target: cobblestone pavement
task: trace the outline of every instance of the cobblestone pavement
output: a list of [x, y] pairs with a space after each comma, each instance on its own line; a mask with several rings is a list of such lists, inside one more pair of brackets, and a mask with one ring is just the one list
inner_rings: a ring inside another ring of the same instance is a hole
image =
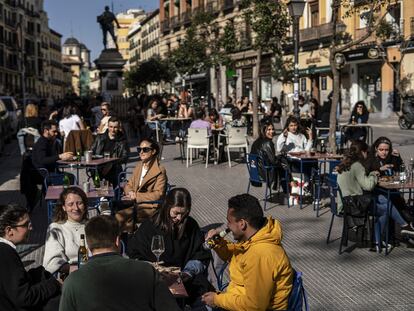
[[[306, 206], [301, 210], [297, 207], [288, 208], [284, 205], [278, 205], [271, 203], [265, 213], [281, 220], [284, 234], [283, 244], [293, 266], [304, 273], [304, 279], [311, 310], [414, 310], [414, 274], [413, 263], [414, 249], [409, 249], [402, 246], [396, 248], [386, 257], [382, 254], [370, 253], [367, 248], [358, 248], [340, 255], [338, 253], [341, 222], [336, 220], [332, 234], [333, 242], [327, 245], [326, 240], [331, 214], [327, 208], [323, 209], [321, 217], [316, 218], [312, 206]], [[202, 227], [213, 223], [220, 224], [225, 221], [228, 200], [231, 196], [245, 192], [247, 185], [247, 173], [245, 165], [233, 162], [233, 167], [229, 168], [227, 162], [216, 165], [210, 164], [206, 170], [201, 160], [194, 162], [192, 167], [188, 168], [178, 160], [173, 159], [180, 155], [178, 147], [171, 145], [165, 147], [163, 164], [167, 170], [169, 181], [172, 185], [189, 188], [193, 198], [192, 214]], [[17, 152], [17, 144], [7, 145], [6, 153], [10, 154], [0, 158], [0, 199], [2, 203], [14, 201], [25, 203], [18, 190], [18, 175], [20, 167], [20, 157]], [[41, 263], [46, 225], [46, 216], [44, 208], [37, 208], [33, 213], [32, 217], [35, 229], [29, 243], [19, 248], [24, 261], [29, 266]], [[413, 154], [414, 148], [413, 130], [399, 133], [394, 122], [388, 121], [381, 122], [374, 130], [375, 136], [388, 135], [399, 144], [403, 156], [406, 160]], [[264, 188], [253, 188], [251, 193], [259, 198], [263, 197]]]

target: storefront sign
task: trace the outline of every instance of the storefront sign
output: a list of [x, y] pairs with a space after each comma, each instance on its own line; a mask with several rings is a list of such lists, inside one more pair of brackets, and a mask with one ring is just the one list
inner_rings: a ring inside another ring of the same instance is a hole
[[236, 61], [235, 66], [237, 68], [239, 68], [253, 66], [256, 64], [256, 58], [245, 58], [247, 59], [243, 59]]
[[331, 67], [329, 66], [316, 67], [314, 64], [313, 66], [309, 66], [308, 68], [299, 70], [299, 75], [310, 75], [324, 73], [331, 73]]
[[312, 57], [314, 58], [310, 58], [306, 59], [306, 64], [310, 64], [319, 63], [321, 62], [321, 58], [319, 57]]
[[374, 48], [361, 48], [361, 49], [344, 52], [345, 58], [347, 62], [369, 59], [376, 59], [379, 57], [379, 53], [378, 49]]

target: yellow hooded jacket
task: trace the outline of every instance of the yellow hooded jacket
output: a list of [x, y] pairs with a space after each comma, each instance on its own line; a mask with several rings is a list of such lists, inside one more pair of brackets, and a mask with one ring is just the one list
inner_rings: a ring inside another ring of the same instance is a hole
[[228, 243], [223, 239], [215, 249], [220, 258], [226, 261], [230, 261], [229, 267], [230, 277], [231, 281], [226, 291], [215, 296], [214, 301], [215, 305], [229, 311], [254, 311], [277, 310], [286, 310], [288, 306], [288, 301], [292, 286], [293, 275], [293, 271], [288, 258], [281, 244], [282, 234], [280, 222], [269, 217], [267, 220], [267, 224], [247, 241], [240, 243]]

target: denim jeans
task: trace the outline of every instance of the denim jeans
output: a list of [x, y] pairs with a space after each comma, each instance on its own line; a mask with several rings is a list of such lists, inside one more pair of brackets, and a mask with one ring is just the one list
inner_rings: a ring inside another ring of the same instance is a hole
[[149, 122], [147, 123], [149, 128], [153, 130], [156, 130], [158, 123], [158, 127], [162, 130], [162, 132], [167, 138], [171, 138], [171, 131], [169, 127], [167, 127], [167, 121], [158, 121], [154, 122]]
[[[381, 243], [381, 234], [385, 227], [386, 223], [387, 212], [388, 202], [387, 198], [383, 195], [378, 195], [376, 199], [376, 215], [377, 219], [375, 223], [375, 241], [377, 244]], [[391, 218], [401, 226], [407, 225], [406, 221], [402, 217], [394, 205], [389, 201], [390, 207], [390, 214]]]

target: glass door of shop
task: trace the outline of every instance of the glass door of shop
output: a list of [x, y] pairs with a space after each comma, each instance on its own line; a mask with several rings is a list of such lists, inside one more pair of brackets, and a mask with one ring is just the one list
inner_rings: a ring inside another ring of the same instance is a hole
[[359, 100], [364, 100], [370, 112], [381, 112], [382, 110], [381, 89], [382, 91], [381, 78], [381, 63], [368, 63], [370, 64], [359, 65], [358, 70], [358, 81], [360, 92], [359, 96]]

